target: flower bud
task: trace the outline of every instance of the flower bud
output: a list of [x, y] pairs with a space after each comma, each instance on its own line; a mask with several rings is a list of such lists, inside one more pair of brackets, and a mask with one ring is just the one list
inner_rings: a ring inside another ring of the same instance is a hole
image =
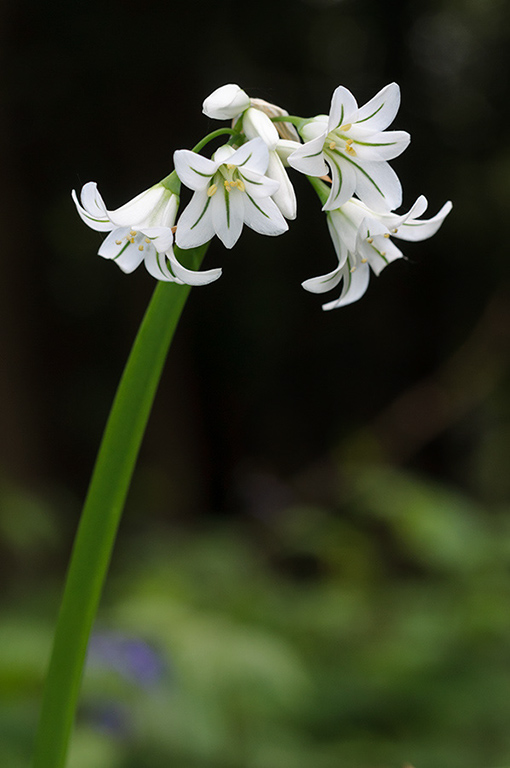
[[204, 100], [203, 105], [203, 113], [210, 118], [223, 120], [232, 119], [247, 109], [250, 105], [250, 100], [247, 94], [236, 84], [227, 84], [217, 89]]

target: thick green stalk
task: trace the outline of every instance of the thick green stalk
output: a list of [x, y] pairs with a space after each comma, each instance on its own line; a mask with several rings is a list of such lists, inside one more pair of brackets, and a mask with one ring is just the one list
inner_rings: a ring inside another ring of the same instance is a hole
[[[64, 768], [79, 694], [88, 641], [99, 603], [128, 489], [167, 353], [189, 292], [189, 286], [160, 282], [156, 288], [141, 325], [119, 385], [102, 440], [73, 548], [46, 681], [33, 763], [33, 768]], [[192, 251], [180, 252], [178, 258], [191, 258], [190, 266], [197, 269], [207, 249], [205, 245]]]

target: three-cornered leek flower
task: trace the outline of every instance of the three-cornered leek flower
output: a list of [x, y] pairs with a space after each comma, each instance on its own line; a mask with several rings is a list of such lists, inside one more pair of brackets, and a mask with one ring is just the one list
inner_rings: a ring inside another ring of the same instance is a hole
[[355, 98], [345, 87], [340, 86], [334, 91], [329, 115], [319, 115], [303, 125], [300, 132], [306, 143], [297, 149], [287, 159], [291, 166], [309, 176], [323, 176], [327, 174], [329, 165], [332, 181], [330, 194], [322, 209], [332, 211], [345, 203], [355, 194], [369, 207], [384, 211], [391, 211], [401, 205], [402, 193], [400, 181], [387, 161], [400, 155], [409, 144], [410, 138], [408, 132], [383, 130], [394, 120], [400, 103], [400, 90], [395, 82], [385, 87], [363, 107], [359, 108]]
[[196, 247], [210, 241], [216, 234], [227, 248], [232, 248], [237, 241], [245, 224], [260, 234], [277, 236], [286, 231], [288, 226], [272, 197], [279, 188], [279, 183], [265, 175], [269, 160], [269, 150], [261, 138], [256, 138], [244, 143], [237, 151], [228, 145], [221, 146], [210, 159], [188, 150], [177, 150], [174, 154], [175, 169], [182, 183], [194, 191], [192, 199], [177, 221], [176, 241], [178, 246], [185, 249]]
[[257, 108], [251, 107], [244, 112], [242, 123], [243, 130], [248, 139], [259, 137], [265, 142], [269, 152], [269, 159], [266, 176], [279, 182], [279, 186], [272, 198], [285, 218], [292, 220], [296, 218], [297, 212], [297, 204], [295, 192], [284, 166], [284, 162], [289, 153], [289, 143], [292, 147], [292, 151], [301, 145], [297, 141], [281, 140], [277, 129], [267, 114]]
[[211, 282], [221, 276], [221, 269], [198, 272], [188, 269], [179, 263], [173, 251], [173, 227], [180, 199], [162, 184], [156, 184], [116, 210], [108, 211], [95, 182], [89, 182], [81, 189], [81, 203], [73, 189], [72, 196], [79, 214], [85, 223], [94, 230], [110, 233], [99, 248], [98, 254], [104, 258], [113, 260], [125, 273], [132, 273], [143, 261], [148, 272], [158, 280], [191, 285], [203, 285]]
[[223, 120], [226, 119], [233, 119], [246, 110], [250, 105], [250, 99], [246, 93], [236, 84], [227, 84], [218, 88], [203, 101], [203, 113], [210, 118]]
[[369, 282], [370, 266], [377, 276], [392, 261], [404, 256], [390, 238], [394, 237], [409, 241], [418, 241], [426, 239], [435, 234], [452, 208], [452, 202], [447, 202], [435, 216], [427, 220], [417, 218], [424, 213], [427, 207], [427, 201], [424, 196], [420, 196], [407, 214], [400, 215], [389, 213], [381, 213], [370, 209], [360, 201], [352, 199], [334, 211], [327, 212], [328, 226], [338, 259], [338, 265], [332, 272], [306, 281], [302, 284], [305, 289], [314, 293], [321, 293], [331, 290], [343, 280], [342, 292], [339, 298], [323, 305], [323, 309], [327, 310], [347, 305], [356, 301], [365, 293]]

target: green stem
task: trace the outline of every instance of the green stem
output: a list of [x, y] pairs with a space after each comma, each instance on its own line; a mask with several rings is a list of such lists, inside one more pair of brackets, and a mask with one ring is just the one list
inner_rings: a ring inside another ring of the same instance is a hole
[[231, 128], [222, 128], [216, 130], [212, 132], [206, 136], [199, 142], [193, 147], [192, 151], [197, 153], [208, 143], [214, 139], [222, 135], [230, 134], [232, 136], [236, 134], [235, 130]]
[[311, 120], [308, 118], [303, 118], [298, 116], [288, 115], [281, 115], [270, 118], [272, 122], [283, 122], [290, 123], [296, 126], [300, 130], [302, 126]]
[[331, 187], [326, 184], [320, 177], [307, 176], [308, 180], [316, 192], [321, 202], [325, 204], [328, 198], [331, 191]]
[[[115, 397], [99, 451], [73, 548], [46, 681], [33, 763], [33, 768], [64, 768], [78, 699], [89, 637], [97, 610], [126, 496], [167, 353], [191, 286], [160, 282], [157, 286], [140, 327]], [[207, 248], [206, 246], [184, 252], [193, 261], [192, 268], [198, 268]], [[176, 248], [178, 258], [184, 258], [183, 252]]]

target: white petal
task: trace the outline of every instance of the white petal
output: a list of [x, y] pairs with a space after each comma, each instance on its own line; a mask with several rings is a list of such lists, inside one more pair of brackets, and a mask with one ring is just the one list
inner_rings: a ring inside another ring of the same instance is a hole
[[324, 158], [323, 146], [327, 134], [323, 133], [314, 139], [302, 145], [291, 154], [288, 158], [289, 165], [299, 171], [307, 175], [314, 176], [322, 176], [327, 174], [328, 170]]
[[214, 153], [212, 158], [215, 163], [217, 168], [222, 164], [230, 162], [230, 159], [235, 152], [234, 148], [231, 146], [226, 144], [218, 148]]
[[356, 245], [357, 229], [354, 228], [346, 217], [342, 216], [341, 211], [335, 211], [327, 214], [327, 222], [329, 231], [338, 260], [340, 268], [344, 265], [349, 253], [354, 251]]
[[97, 184], [94, 182], [89, 182], [82, 187], [81, 198], [83, 205], [78, 200], [75, 190], [72, 190], [72, 198], [79, 214], [82, 219], [88, 226], [97, 231], [109, 231], [114, 227], [109, 219], [103, 199], [97, 189]]
[[245, 183], [246, 190], [251, 196], [257, 198], [273, 196], [278, 190], [280, 184], [278, 180], [251, 171], [250, 169], [240, 168], [239, 173]]
[[232, 119], [245, 110], [250, 106], [250, 100], [247, 94], [236, 84], [227, 84], [217, 89], [204, 100], [203, 105], [203, 113], [209, 117], [215, 119]]
[[140, 228], [140, 226], [147, 222], [156, 207], [171, 194], [167, 189], [159, 184], [147, 190], [138, 195], [130, 201], [117, 209], [109, 212], [109, 216], [112, 222], [117, 226], [132, 226]]
[[408, 219], [398, 228], [398, 232], [394, 234], [395, 237], [409, 241], [420, 241], [429, 238], [435, 234], [452, 208], [452, 204], [449, 200], [435, 216], [430, 219], [421, 221], [413, 218]]
[[[195, 192], [191, 201], [181, 214], [177, 222], [177, 228], [175, 237], [178, 247], [185, 249], [193, 248], [208, 242], [213, 238], [215, 233], [212, 223], [210, 207], [211, 198], [207, 196], [206, 192]], [[216, 194], [220, 194], [222, 190], [218, 190]]]
[[410, 141], [410, 134], [404, 131], [389, 131], [377, 133], [372, 133], [366, 136], [356, 132], [354, 128], [349, 134], [353, 141], [352, 145], [358, 157], [363, 160], [387, 160], [392, 159], [400, 155], [407, 147]]
[[158, 280], [168, 282], [172, 282], [181, 284], [184, 282], [178, 278], [169, 270], [167, 256], [163, 253], [157, 253], [154, 248], [150, 248], [146, 254], [144, 260], [145, 266], [150, 275]]
[[346, 124], [355, 122], [358, 114], [358, 107], [356, 99], [348, 89], [340, 85], [333, 93], [328, 123], [328, 132], [332, 131], [341, 126]]
[[344, 204], [352, 197], [355, 191], [357, 182], [357, 176], [351, 164], [338, 152], [326, 152], [326, 159], [330, 168], [332, 181], [331, 192], [326, 202], [323, 207], [323, 210], [332, 211]]
[[183, 283], [188, 285], [197, 286], [209, 284], [216, 280], [221, 276], [222, 272], [221, 268], [217, 268], [204, 271], [196, 271], [185, 268], [177, 259], [171, 250], [167, 255], [172, 267], [172, 269], [175, 274]]
[[272, 236], [277, 236], [288, 230], [288, 226], [276, 204], [271, 198], [260, 199], [256, 200], [250, 197], [245, 192], [244, 197], [244, 221], [249, 227], [260, 234]]
[[386, 161], [378, 162], [358, 161], [345, 158], [356, 171], [356, 193], [369, 208], [383, 212], [392, 210], [400, 206], [402, 198], [402, 188], [397, 175]]
[[179, 178], [184, 185], [195, 191], [204, 190], [209, 186], [210, 180], [218, 168], [218, 163], [199, 154], [188, 150], [176, 150], [173, 157], [175, 169]]
[[342, 265], [338, 265], [333, 271], [324, 275], [306, 280], [302, 283], [302, 287], [307, 291], [318, 294], [326, 292], [334, 288], [339, 283], [343, 275]]
[[243, 223], [243, 198], [246, 194], [234, 188], [229, 191], [224, 187], [218, 189], [217, 193], [211, 198], [211, 214], [213, 227], [217, 235], [223, 243], [229, 249], [233, 247], [239, 238], [242, 231]]
[[123, 249], [127, 247], [129, 241], [127, 237], [130, 231], [130, 227], [125, 227], [121, 228], [115, 228], [105, 239], [101, 245], [98, 252], [101, 257], [109, 259], [116, 258]]
[[279, 135], [273, 123], [267, 115], [258, 109], [250, 107], [243, 115], [243, 130], [248, 139], [260, 137], [268, 147], [269, 150], [274, 150], [279, 140]]
[[270, 152], [270, 156], [268, 168], [266, 173], [271, 179], [275, 179], [279, 183], [279, 187], [272, 195], [273, 199], [285, 218], [291, 220], [295, 219], [297, 214], [297, 202], [294, 190], [287, 173], [279, 156], [276, 152]]
[[359, 110], [356, 122], [356, 125], [378, 131], [383, 130], [392, 122], [396, 115], [400, 104], [400, 91], [399, 87], [396, 83], [392, 83], [386, 86]]
[[282, 161], [283, 165], [286, 167], [289, 165], [288, 160], [289, 155], [293, 153], [297, 149], [301, 146], [301, 143], [296, 141], [280, 139], [277, 144], [276, 151]]
[[150, 239], [157, 252], [163, 253], [170, 249], [173, 243], [173, 234], [171, 229], [167, 227], [148, 227], [140, 230], [146, 237]]
[[269, 160], [269, 153], [266, 143], [260, 138], [256, 138], [247, 142], [232, 154], [229, 162], [237, 166], [244, 171], [244, 168], [263, 175], [267, 168]]
[[300, 129], [300, 133], [304, 141], [307, 142], [318, 137], [320, 135], [327, 135], [328, 131], [328, 115], [320, 115], [315, 117], [303, 125]]
[[353, 303], [363, 296], [368, 286], [369, 282], [370, 272], [368, 264], [361, 264], [356, 267], [353, 272], [350, 272], [349, 261], [344, 268], [344, 283], [341, 295], [338, 299], [323, 305], [323, 310], [329, 310]]

